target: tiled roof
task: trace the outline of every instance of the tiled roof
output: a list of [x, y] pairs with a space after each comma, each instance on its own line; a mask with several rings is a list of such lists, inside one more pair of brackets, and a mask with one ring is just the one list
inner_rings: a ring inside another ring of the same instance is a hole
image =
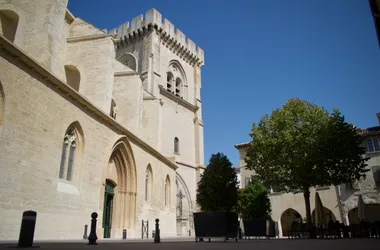
[[236, 172], [240, 172], [240, 167], [233, 167]]
[[374, 127], [362, 129], [357, 129], [358, 134], [361, 135], [365, 136], [376, 135], [380, 134], [380, 126], [376, 126]]

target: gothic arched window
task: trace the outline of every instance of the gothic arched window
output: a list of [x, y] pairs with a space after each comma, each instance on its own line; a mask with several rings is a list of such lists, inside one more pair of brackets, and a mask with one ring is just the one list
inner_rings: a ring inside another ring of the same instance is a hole
[[74, 125], [71, 125], [66, 131], [65, 135], [64, 135], [61, 155], [61, 159], [59, 173], [59, 178], [64, 179], [68, 181], [72, 181], [74, 176], [75, 167], [79, 161], [79, 145], [81, 141], [80, 135], [77, 129]]

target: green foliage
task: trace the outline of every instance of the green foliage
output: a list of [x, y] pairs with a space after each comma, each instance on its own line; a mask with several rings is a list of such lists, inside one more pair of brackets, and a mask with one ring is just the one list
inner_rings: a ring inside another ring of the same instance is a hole
[[286, 104], [281, 108], [274, 110], [270, 116], [264, 115], [257, 124], [253, 123], [251, 136], [252, 141], [247, 149], [247, 155], [245, 159], [248, 169], [254, 170], [260, 177], [266, 186], [289, 192], [304, 192], [308, 222], [311, 217], [310, 213], [309, 192], [310, 187], [335, 185], [351, 181], [351, 180], [365, 178], [367, 159], [363, 157], [365, 150], [362, 146], [363, 139], [356, 132], [355, 128], [346, 122], [338, 110], [334, 109], [331, 115], [324, 108], [298, 98], [288, 100]]
[[237, 195], [238, 184], [237, 177], [235, 171], [232, 167], [232, 164], [229, 160], [223, 153], [212, 154], [208, 165], [201, 177], [201, 179], [198, 185], [197, 193], [196, 200], [197, 198], [197, 203], [201, 208], [202, 211], [231, 211], [236, 204], [237, 200]]
[[261, 220], [270, 219], [271, 209], [271, 205], [267, 189], [260, 181], [257, 176], [253, 176], [251, 182], [247, 185], [246, 185], [244, 189], [239, 190], [238, 202], [235, 209], [244, 219], [249, 220]]
[[365, 176], [366, 159], [362, 158], [365, 151], [361, 146], [362, 140], [353, 127], [344, 121], [344, 119], [335, 108], [331, 116], [324, 108], [299, 99], [290, 99], [282, 108], [274, 110], [270, 117], [266, 114], [257, 125], [253, 123], [251, 136], [252, 141], [248, 149], [246, 158], [247, 168], [255, 171], [264, 182], [265, 186], [277, 188], [289, 192], [304, 192], [311, 187], [341, 184], [352, 179], [358, 179]]

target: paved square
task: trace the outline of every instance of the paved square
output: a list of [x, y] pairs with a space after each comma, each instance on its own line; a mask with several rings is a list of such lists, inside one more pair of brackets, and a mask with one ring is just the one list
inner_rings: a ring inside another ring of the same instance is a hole
[[[85, 241], [82, 243], [35, 243], [42, 249], [65, 249], [80, 250], [84, 249], [89, 250], [103, 250], [107, 249], [124, 250], [146, 250], [150, 249], [165, 250], [191, 250], [195, 249], [216, 250], [230, 249], [239, 250], [380, 250], [380, 238], [378, 239], [351, 239], [329, 240], [309, 240], [305, 239], [297, 240], [289, 240], [285, 239], [281, 240], [242, 240], [237, 243], [233, 241], [230, 241], [226, 243], [220, 241], [204, 242], [197, 243], [188, 241], [184, 242], [173, 241], [156, 244], [152, 242], [130, 242], [132, 241], [123, 242], [119, 241], [115, 242], [99, 242], [99, 244], [94, 246], [87, 245]], [[9, 247], [18, 245], [16, 244], [1, 244], [0, 249], [15, 249]]]

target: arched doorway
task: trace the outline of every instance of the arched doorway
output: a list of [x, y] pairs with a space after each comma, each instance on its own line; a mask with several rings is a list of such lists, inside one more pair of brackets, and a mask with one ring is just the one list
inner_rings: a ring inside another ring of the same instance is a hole
[[295, 210], [291, 208], [285, 210], [281, 216], [281, 222], [282, 232], [283, 236], [288, 236], [290, 227], [293, 221], [296, 221], [300, 223], [302, 222], [302, 218], [300, 214]]
[[[336, 221], [336, 218], [332, 211], [325, 207], [323, 208], [324, 210], [324, 218], [326, 225], [330, 220], [332, 221]], [[312, 221], [314, 224], [315, 220], [315, 208], [312, 213]]]
[[121, 238], [123, 229], [135, 230], [136, 192], [136, 169], [131, 148], [127, 140], [123, 137], [114, 144], [107, 166], [103, 168], [102, 177], [103, 175], [103, 186], [101, 196], [101, 208], [103, 236], [105, 238]]
[[111, 236], [112, 220], [113, 204], [115, 184], [110, 180], [106, 179], [106, 183], [104, 195], [103, 218], [104, 238], [110, 238]]

